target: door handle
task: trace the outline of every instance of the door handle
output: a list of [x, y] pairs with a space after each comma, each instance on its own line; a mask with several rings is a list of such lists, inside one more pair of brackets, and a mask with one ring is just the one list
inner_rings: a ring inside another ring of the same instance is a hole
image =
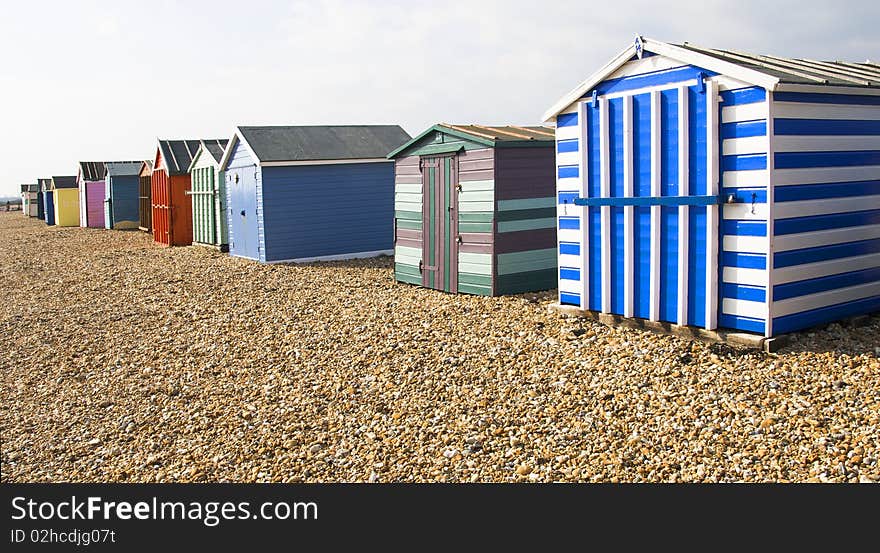
[[418, 266], [420, 274], [423, 272], [423, 260], [420, 260]]
[[246, 211], [245, 210], [241, 210], [240, 214], [241, 216], [245, 216], [246, 215]]

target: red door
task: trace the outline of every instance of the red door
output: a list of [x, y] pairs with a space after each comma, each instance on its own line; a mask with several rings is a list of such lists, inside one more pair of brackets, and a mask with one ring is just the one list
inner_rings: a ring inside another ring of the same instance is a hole
[[172, 241], [171, 228], [171, 205], [170, 180], [165, 170], [162, 169], [158, 170], [154, 170], [151, 176], [151, 185], [152, 219], [154, 240], [159, 243], [166, 245], [171, 245]]

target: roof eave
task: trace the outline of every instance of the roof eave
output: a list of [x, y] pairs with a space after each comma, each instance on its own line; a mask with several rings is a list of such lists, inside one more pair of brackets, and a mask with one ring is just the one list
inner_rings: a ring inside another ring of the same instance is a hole
[[386, 156], [389, 160], [398, 156], [402, 152], [404, 152], [430, 133], [436, 131], [441, 132], [467, 140], [479, 143], [488, 147], [495, 147], [497, 142], [453, 129], [439, 124], [435, 124], [407, 142], [391, 152]]
[[[775, 90], [779, 82], [777, 77], [711, 56], [653, 39], [642, 39], [643, 46], [646, 51], [676, 59], [686, 63], [732, 77], [750, 84], [764, 88], [770, 91]], [[627, 47], [607, 64], [571, 91], [545, 112], [542, 119], [545, 123], [549, 123], [561, 112], [625, 64], [636, 53], [634, 44]]]

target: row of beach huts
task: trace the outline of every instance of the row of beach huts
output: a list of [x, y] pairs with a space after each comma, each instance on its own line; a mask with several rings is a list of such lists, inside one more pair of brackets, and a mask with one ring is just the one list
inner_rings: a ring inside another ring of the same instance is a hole
[[545, 126], [436, 124], [413, 138], [398, 126], [238, 126], [228, 139], [159, 140], [149, 160], [80, 162], [76, 175], [50, 177], [22, 187], [25, 212], [51, 225], [144, 230], [165, 246], [204, 245], [264, 263], [317, 261], [393, 254], [395, 279], [447, 292], [496, 295], [557, 288], [563, 309], [606, 313], [674, 325], [740, 331], [769, 337], [880, 309], [880, 66], [875, 63], [830, 62], [756, 55], [639, 38], [544, 113]]

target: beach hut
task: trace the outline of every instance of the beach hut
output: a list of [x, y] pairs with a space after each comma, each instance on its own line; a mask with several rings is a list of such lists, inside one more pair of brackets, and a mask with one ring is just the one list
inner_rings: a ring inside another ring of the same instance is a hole
[[230, 254], [263, 262], [306, 261], [368, 257], [391, 253], [393, 245], [393, 193], [394, 165], [385, 155], [411, 138], [398, 126], [371, 126], [292, 126], [238, 127], [226, 148], [220, 167], [225, 173], [227, 193]]
[[193, 229], [191, 196], [188, 194], [191, 183], [188, 171], [193, 159], [201, 144], [201, 140], [159, 140], [154, 158], [151, 179], [152, 223], [154, 239], [158, 243], [169, 246], [182, 246], [191, 245]]
[[77, 179], [77, 185], [79, 189], [80, 215], [80, 227], [104, 228], [105, 172], [104, 162], [88, 162], [84, 161], [79, 163]]
[[201, 141], [199, 148], [189, 168], [191, 179], [191, 191], [193, 230], [193, 244], [204, 245], [218, 248], [222, 251], [228, 251], [228, 239], [225, 188], [225, 180], [219, 166], [228, 140], [213, 140], [211, 141]]
[[559, 302], [585, 310], [706, 329], [732, 329], [771, 337], [880, 308], [880, 65], [806, 60], [671, 44], [639, 37], [629, 46], [545, 113], [545, 121], [556, 124], [559, 257]]
[[106, 229], [133, 229], [138, 228], [139, 224], [138, 208], [139, 204], [139, 189], [140, 185], [139, 176], [143, 163], [142, 161], [119, 161], [105, 163], [105, 181], [104, 220]]
[[38, 180], [38, 185], [42, 198], [43, 203], [42, 216], [47, 225], [55, 225], [54, 208], [54, 195], [51, 188], [51, 178], [43, 178]]
[[63, 227], [74, 227], [79, 226], [80, 222], [79, 195], [78, 176], [53, 176], [50, 185], [53, 195], [55, 225]]
[[27, 199], [28, 187], [30, 185], [24, 184], [20, 184], [20, 198], [22, 210], [23, 214], [27, 216], [28, 214], [27, 202], [28, 198]]
[[24, 213], [30, 217], [37, 217], [39, 212], [38, 205], [38, 184], [22, 184], [21, 186], [23, 198], [23, 202], [22, 204]]
[[42, 179], [37, 179], [37, 218], [45, 222], [45, 216], [44, 207], [45, 209], [44, 191], [42, 185]]
[[152, 230], [151, 179], [153, 164], [153, 160], [146, 160], [142, 162], [139, 174], [139, 203], [138, 207], [139, 221], [138, 229], [150, 233]]
[[484, 295], [500, 295], [555, 288], [557, 281], [555, 171], [555, 131], [546, 127], [454, 125], [444, 123], [433, 126], [387, 156], [396, 160], [395, 191], [395, 255], [394, 272], [396, 280], [453, 293], [461, 292]]

